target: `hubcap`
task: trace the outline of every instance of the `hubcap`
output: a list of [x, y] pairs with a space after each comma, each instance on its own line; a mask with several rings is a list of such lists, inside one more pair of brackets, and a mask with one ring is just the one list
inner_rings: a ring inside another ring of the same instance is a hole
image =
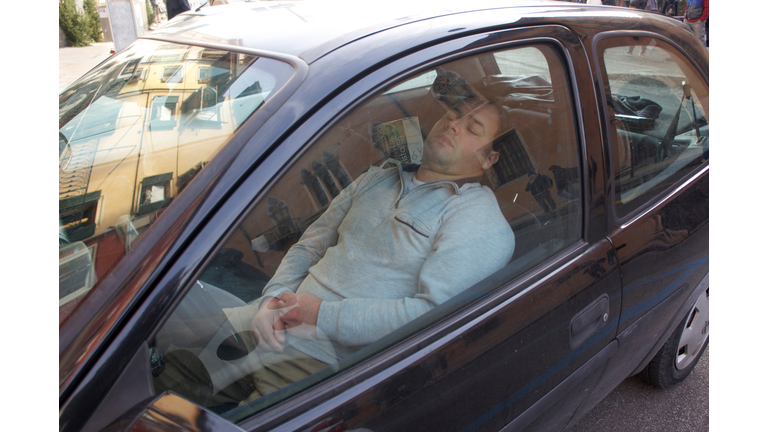
[[683, 330], [677, 349], [675, 365], [678, 370], [682, 370], [689, 366], [699, 353], [707, 339], [709, 330], [709, 287], [700, 296], [687, 317], [685, 326]]

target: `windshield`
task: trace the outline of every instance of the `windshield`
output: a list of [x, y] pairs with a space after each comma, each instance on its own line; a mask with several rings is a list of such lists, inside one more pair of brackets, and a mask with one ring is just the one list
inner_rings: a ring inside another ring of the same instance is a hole
[[59, 112], [59, 303], [61, 324], [93, 288], [141, 241], [143, 232], [153, 223], [231, 137], [240, 125], [286, 83], [293, 73], [293, 66], [276, 60], [215, 49], [153, 41], [140, 40], [128, 50], [116, 55], [60, 95]]

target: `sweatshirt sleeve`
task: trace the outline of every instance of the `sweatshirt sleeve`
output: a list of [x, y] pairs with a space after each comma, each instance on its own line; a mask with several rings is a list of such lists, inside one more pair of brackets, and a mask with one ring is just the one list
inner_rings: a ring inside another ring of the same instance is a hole
[[362, 176], [339, 193], [331, 202], [328, 208], [303, 234], [298, 242], [291, 247], [281, 262], [273, 277], [263, 289], [262, 294], [276, 297], [286, 291], [296, 292], [301, 283], [307, 275], [310, 267], [314, 265], [324, 256], [327, 249], [335, 245], [338, 240], [338, 228], [346, 216], [351, 206], [355, 192], [366, 176]]
[[318, 326], [330, 339], [347, 346], [359, 346], [368, 344], [379, 339], [449, 299], [502, 268], [509, 262], [514, 250], [514, 235], [498, 209], [494, 198], [491, 202], [467, 205], [444, 218], [431, 252], [425, 261], [418, 277], [418, 292], [414, 297], [399, 299], [352, 298], [337, 301], [324, 301], [320, 308]]

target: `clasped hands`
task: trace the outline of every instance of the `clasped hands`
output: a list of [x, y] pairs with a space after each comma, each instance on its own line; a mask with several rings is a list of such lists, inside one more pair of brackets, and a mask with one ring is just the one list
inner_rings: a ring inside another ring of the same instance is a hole
[[258, 336], [260, 340], [256, 341], [258, 348], [269, 351], [282, 352], [286, 332], [296, 337], [307, 339], [317, 339], [317, 323], [319, 308], [322, 300], [313, 294], [297, 293], [286, 291], [279, 296], [263, 301], [251, 323], [251, 328]]

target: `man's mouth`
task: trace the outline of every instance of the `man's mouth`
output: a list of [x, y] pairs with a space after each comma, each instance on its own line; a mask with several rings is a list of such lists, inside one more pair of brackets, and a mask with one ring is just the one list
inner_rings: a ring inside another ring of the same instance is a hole
[[453, 148], [453, 144], [451, 140], [447, 137], [445, 135], [441, 135], [436, 138], [436, 141], [442, 146]]

